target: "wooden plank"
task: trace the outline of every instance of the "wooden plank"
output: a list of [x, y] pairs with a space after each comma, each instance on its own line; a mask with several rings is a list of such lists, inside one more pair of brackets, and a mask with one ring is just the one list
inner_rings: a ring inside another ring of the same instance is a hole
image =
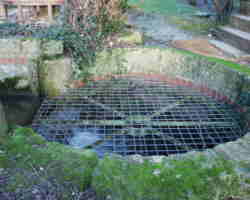
[[18, 10], [17, 13], [19, 23], [20, 22], [24, 21], [23, 20], [23, 12], [22, 5], [20, 4], [17, 5]]
[[7, 5], [0, 4], [0, 17], [4, 19], [6, 19], [8, 16], [8, 12]]
[[53, 20], [53, 8], [51, 3], [49, 1], [48, 6], [48, 17], [50, 22], [54, 21]]
[[60, 5], [64, 4], [64, 0], [6, 0], [1, 4], [8, 5], [17, 5], [30, 6], [34, 6], [38, 5], [43, 6], [41, 5], [45, 6], [49, 4], [50, 3], [52, 5]]

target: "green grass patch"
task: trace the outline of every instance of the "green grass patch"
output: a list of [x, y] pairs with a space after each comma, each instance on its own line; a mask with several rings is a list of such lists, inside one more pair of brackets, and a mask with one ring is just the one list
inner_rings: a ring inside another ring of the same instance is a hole
[[194, 7], [184, 2], [182, 2], [175, 0], [153, 0], [155, 1], [149, 0], [129, 0], [128, 2], [131, 7], [135, 7], [141, 9], [143, 12], [148, 13], [155, 13], [160, 14], [164, 16], [166, 16], [166, 20], [171, 23], [177, 25], [182, 29], [193, 32], [198, 33], [208, 33], [211, 28], [215, 28], [216, 27], [215, 22], [212, 21], [206, 18], [204, 18], [194, 17], [194, 14], [198, 11], [199, 11], [197, 7]]
[[194, 14], [196, 10], [198, 9], [185, 3], [181, 3], [176, 0], [153, 0], [155, 1], [149, 0], [129, 0], [128, 3], [130, 6], [138, 8], [143, 10], [144, 12], [149, 13], [155, 12], [156, 13], [168, 16], [173, 15], [179, 15]]
[[193, 17], [192, 19], [185, 18], [178, 16], [173, 16], [169, 18], [168, 18], [170, 23], [174, 24], [181, 28], [181, 29], [197, 33], [203, 34], [207, 34], [212, 30], [210, 29], [215, 29], [219, 26], [218, 25], [216, 22], [209, 19], [204, 18], [202, 19], [197, 17]]
[[175, 51], [182, 54], [189, 55], [200, 58], [204, 58], [208, 60], [209, 61], [218, 63], [230, 68], [234, 70], [245, 74], [249, 76], [250, 76], [250, 70], [249, 66], [245, 65], [243, 65], [230, 61], [225, 60], [223, 59], [212, 57], [196, 54], [192, 52], [184, 50], [174, 49], [174, 51]]

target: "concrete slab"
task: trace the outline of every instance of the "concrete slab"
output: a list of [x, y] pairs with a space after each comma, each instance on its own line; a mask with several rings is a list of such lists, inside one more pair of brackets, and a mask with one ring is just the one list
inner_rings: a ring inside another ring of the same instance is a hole
[[213, 45], [218, 48], [224, 52], [229, 55], [237, 58], [239, 57], [248, 55], [249, 54], [233, 46], [222, 41], [216, 40], [209, 40], [209, 43]]
[[218, 30], [217, 35], [218, 39], [219, 39], [239, 49], [248, 53], [250, 53], [250, 33], [242, 31], [238, 29], [228, 26], [221, 26]]

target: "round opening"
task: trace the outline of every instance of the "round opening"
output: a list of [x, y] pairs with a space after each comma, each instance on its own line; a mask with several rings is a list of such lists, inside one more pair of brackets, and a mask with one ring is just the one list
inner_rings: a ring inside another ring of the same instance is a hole
[[[174, 82], [139, 76], [118, 76], [112, 78], [94, 81], [87, 84], [80, 88], [68, 90], [64, 95], [54, 98], [44, 100], [33, 122], [32, 127], [40, 134], [50, 141], [55, 141], [78, 148], [91, 148], [101, 157], [106, 153], [117, 153], [123, 155], [138, 154], [146, 156], [155, 155], [165, 155], [183, 153], [193, 150], [202, 150], [213, 147], [218, 144], [233, 141], [244, 135], [244, 128], [240, 125], [241, 117], [235, 106], [226, 102], [227, 98], [220, 95], [214, 91], [204, 87], [198, 89], [194, 87], [189, 83], [184, 81]], [[225, 101], [218, 100], [218, 96]]]

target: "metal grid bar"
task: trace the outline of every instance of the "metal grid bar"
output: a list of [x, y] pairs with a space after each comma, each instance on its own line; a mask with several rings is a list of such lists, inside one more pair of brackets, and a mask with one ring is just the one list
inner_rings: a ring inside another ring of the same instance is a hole
[[51, 99], [45, 99], [33, 122], [32, 128], [40, 134], [50, 141], [57, 141], [62, 143], [71, 145], [77, 148], [91, 148], [97, 152], [99, 156], [113, 152], [125, 155], [133, 154], [150, 155], [165, 155], [179, 153], [183, 153], [192, 150], [202, 150], [207, 148], [211, 148], [218, 144], [235, 140], [244, 135], [243, 128], [239, 125], [240, 118], [238, 114], [231, 105], [224, 104], [215, 100], [211, 97], [206, 96], [195, 89], [172, 85], [160, 81], [143, 79], [138, 77], [128, 78], [123, 77], [93, 82], [79, 89], [70, 89], [62, 96]]

